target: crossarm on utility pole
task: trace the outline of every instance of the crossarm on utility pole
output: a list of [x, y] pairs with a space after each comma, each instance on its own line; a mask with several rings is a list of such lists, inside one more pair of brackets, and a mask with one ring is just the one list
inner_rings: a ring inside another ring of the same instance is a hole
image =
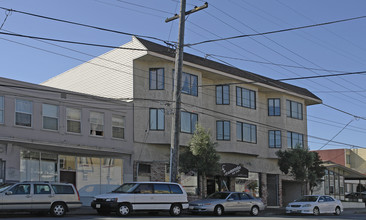
[[[206, 2], [205, 1], [204, 5], [198, 7], [196, 6], [195, 5], [194, 9], [192, 9], [188, 11], [185, 12], [185, 15], [189, 15], [190, 14], [206, 8], [208, 7], [208, 3]], [[181, 16], [177, 14], [173, 15], [175, 16], [166, 19], [165, 22], [167, 23], [174, 20], [179, 18]]]

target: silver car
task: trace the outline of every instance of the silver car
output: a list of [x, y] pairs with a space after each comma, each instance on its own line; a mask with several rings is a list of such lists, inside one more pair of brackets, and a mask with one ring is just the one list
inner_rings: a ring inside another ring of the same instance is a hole
[[225, 213], [232, 212], [249, 212], [251, 215], [256, 216], [260, 213], [259, 212], [265, 209], [265, 206], [261, 200], [262, 199], [255, 198], [249, 194], [242, 192], [217, 192], [208, 196], [206, 199], [193, 201], [189, 203], [189, 212], [194, 213], [212, 213], [218, 216], [220, 216]]
[[0, 211], [5, 212], [23, 211], [40, 212], [49, 212], [53, 216], [59, 217], [65, 215], [65, 213], [71, 209], [78, 208], [82, 205], [78, 192], [72, 184], [49, 182], [22, 182], [20, 183], [16, 183], [4, 184], [0, 186]]

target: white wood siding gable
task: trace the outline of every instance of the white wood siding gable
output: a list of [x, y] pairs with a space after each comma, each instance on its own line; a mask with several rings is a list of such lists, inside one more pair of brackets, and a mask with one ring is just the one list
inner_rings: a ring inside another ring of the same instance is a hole
[[[113, 98], [133, 98], [133, 60], [147, 54], [147, 52], [145, 51], [119, 49], [115, 49], [78, 66], [52, 78], [40, 84], [47, 86], [83, 93], [104, 97]], [[146, 49], [137, 39], [133, 37], [132, 41], [125, 44], [121, 47], [129, 48]]]

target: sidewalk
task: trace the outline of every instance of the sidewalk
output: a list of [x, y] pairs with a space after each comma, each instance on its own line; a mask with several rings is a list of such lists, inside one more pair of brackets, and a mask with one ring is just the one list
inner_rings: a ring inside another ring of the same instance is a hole
[[[79, 209], [73, 210], [68, 213], [68, 214], [73, 215], [97, 215], [97, 211], [89, 206], [83, 206]], [[285, 213], [285, 207], [280, 207], [282, 208], [268, 208], [260, 213], [261, 216], [267, 216], [280, 215], [284, 215]], [[366, 208], [347, 208], [349, 209], [344, 209], [344, 212], [342, 213], [353, 214], [366, 214]]]

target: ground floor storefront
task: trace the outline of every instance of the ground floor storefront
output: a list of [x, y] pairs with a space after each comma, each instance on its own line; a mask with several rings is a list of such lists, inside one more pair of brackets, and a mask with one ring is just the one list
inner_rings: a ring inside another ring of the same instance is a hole
[[[260, 198], [269, 206], [281, 206], [282, 201], [282, 197], [281, 193], [282, 189], [281, 179], [281, 175], [262, 172], [252, 172], [240, 164], [226, 163], [221, 163], [221, 171], [219, 175], [212, 176], [208, 176], [204, 179], [198, 174], [194, 172], [182, 173], [179, 174], [179, 183], [184, 187], [188, 194], [190, 200], [197, 199], [215, 192], [224, 191], [228, 191], [247, 192], [258, 198]], [[169, 181], [169, 165], [168, 161], [134, 161], [134, 181]], [[206, 180], [206, 184], [202, 183]], [[205, 184], [206, 188], [202, 188]]]
[[126, 181], [131, 181], [130, 155], [118, 155], [114, 156], [105, 152], [95, 152], [79, 151], [71, 152], [53, 149], [52, 151], [30, 148], [24, 145], [3, 144], [2, 152], [0, 148], [1, 174], [1, 182], [36, 181], [43, 181], [71, 183], [75, 185], [79, 192], [81, 200], [84, 205], [89, 205], [94, 196], [103, 193], [109, 192], [121, 184]]

